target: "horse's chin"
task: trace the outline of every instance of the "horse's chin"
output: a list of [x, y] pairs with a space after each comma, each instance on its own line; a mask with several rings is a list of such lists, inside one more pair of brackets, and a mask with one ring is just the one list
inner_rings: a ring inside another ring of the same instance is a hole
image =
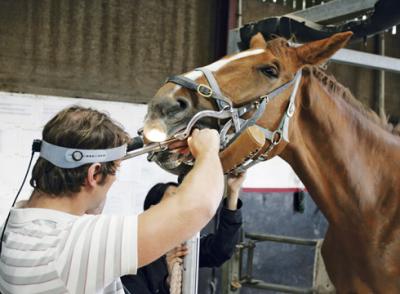
[[[185, 174], [191, 170], [193, 163], [193, 158], [191, 154], [187, 152], [183, 153], [169, 150], [159, 152], [155, 153], [152, 155], [150, 160], [153, 161], [162, 168], [170, 173], [178, 175]], [[186, 128], [187, 122], [183, 123], [185, 124], [181, 124], [172, 128], [168, 131], [169, 137], [172, 137], [173, 135], [182, 131]], [[205, 122], [197, 123], [195, 124], [194, 128], [200, 129], [207, 128], [217, 128], [208, 121], [208, 123], [205, 119]]]
[[153, 161], [162, 168], [168, 172], [178, 175], [185, 174], [192, 168], [192, 164], [190, 164], [192, 157], [190, 154], [181, 154], [177, 152], [163, 151], [164, 152], [159, 152], [153, 155], [152, 161]]

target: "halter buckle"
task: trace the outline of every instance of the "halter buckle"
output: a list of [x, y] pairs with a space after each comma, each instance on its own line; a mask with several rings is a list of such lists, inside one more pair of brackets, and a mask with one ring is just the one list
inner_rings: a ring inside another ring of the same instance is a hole
[[199, 84], [196, 89], [197, 93], [204, 97], [208, 98], [212, 96], [213, 94], [213, 90], [208, 86], [204, 84]]
[[267, 95], [263, 95], [259, 97], [259, 99], [260, 101], [264, 99], [266, 100], [266, 104], [268, 104], [270, 102], [271, 98], [269, 95], [270, 94], [265, 94]]

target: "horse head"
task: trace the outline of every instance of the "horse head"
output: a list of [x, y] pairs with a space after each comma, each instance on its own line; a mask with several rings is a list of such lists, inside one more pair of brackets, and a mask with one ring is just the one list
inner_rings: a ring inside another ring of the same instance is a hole
[[[325, 61], [346, 44], [352, 33], [348, 32], [334, 35], [326, 39], [312, 42], [297, 47], [291, 46], [287, 39], [277, 38], [268, 41], [259, 33], [252, 38], [249, 49], [223, 58], [198, 70], [194, 70], [168, 80], [157, 92], [153, 99], [149, 102], [144, 127], [144, 136], [150, 141], [162, 141], [171, 137], [186, 128], [193, 116], [205, 110], [227, 111], [240, 110], [236, 114], [240, 116], [239, 125], [245, 123], [262, 106], [262, 110], [255, 119], [257, 125], [266, 130], [272, 130], [270, 141], [266, 140], [264, 153], [271, 144], [277, 147], [263, 157], [270, 158], [282, 152], [290, 136], [289, 122], [283, 122], [285, 115], [290, 115], [295, 122], [295, 110], [300, 102], [295, 100], [296, 95], [302, 90], [297, 90], [301, 80], [301, 69], [307, 65], [317, 65]], [[154, 160], [166, 170], [175, 173], [185, 172], [190, 166], [190, 153], [166, 150], [152, 155]], [[228, 118], [223, 116], [219, 118], [206, 116], [196, 122], [195, 126], [199, 128], [207, 127], [221, 130]], [[239, 128], [234, 120], [226, 134], [231, 133], [233, 128]]]

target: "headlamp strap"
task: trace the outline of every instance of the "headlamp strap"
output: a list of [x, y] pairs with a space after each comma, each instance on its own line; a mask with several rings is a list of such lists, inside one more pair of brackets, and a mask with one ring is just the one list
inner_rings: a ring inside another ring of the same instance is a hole
[[86, 149], [68, 148], [55, 145], [42, 140], [40, 151], [40, 156], [50, 162], [56, 166], [67, 169], [74, 168], [81, 166], [88, 163], [104, 162], [108, 162], [120, 159], [126, 155], [127, 148], [127, 144], [118, 147], [105, 149]]

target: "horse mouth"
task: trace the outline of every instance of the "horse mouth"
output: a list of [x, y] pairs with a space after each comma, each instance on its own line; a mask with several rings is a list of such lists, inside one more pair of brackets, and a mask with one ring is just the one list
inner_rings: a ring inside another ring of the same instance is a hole
[[[162, 151], [156, 152], [149, 154], [148, 159], [149, 161], [153, 161], [165, 170], [174, 174], [179, 175], [183, 173], [187, 173], [192, 167], [194, 162], [194, 158], [190, 152], [187, 142], [187, 138], [186, 140], [177, 141], [170, 144], [167, 149]], [[171, 134], [170, 137], [185, 130], [187, 126], [182, 124], [171, 129], [168, 133]], [[192, 130], [197, 129], [209, 128], [211, 126], [201, 123], [197, 123]]]

